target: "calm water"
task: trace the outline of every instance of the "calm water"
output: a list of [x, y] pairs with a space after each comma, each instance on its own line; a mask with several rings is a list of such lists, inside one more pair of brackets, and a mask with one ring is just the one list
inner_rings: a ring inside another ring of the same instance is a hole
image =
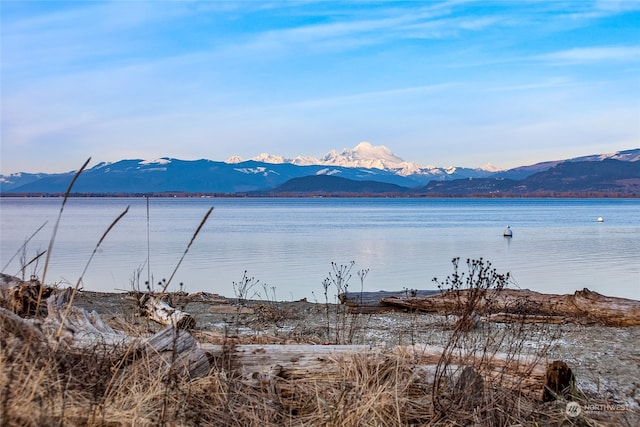
[[[331, 270], [331, 261], [343, 266], [355, 260], [349, 290], [360, 291], [360, 281], [356, 273], [359, 269], [370, 269], [363, 283], [365, 291], [435, 288], [432, 278], [443, 279], [452, 273], [452, 258], [485, 258], [500, 272], [510, 271], [518, 287], [552, 293], [569, 293], [584, 287], [608, 295], [640, 299], [640, 199], [223, 199], [149, 199], [149, 224], [147, 228], [147, 203], [145, 198], [73, 198], [68, 200], [59, 227], [45, 281], [76, 284], [96, 244], [112, 221], [130, 204], [130, 211], [107, 236], [94, 257], [83, 281], [86, 290], [110, 291], [130, 289], [134, 272], [139, 269], [142, 284], [151, 273], [154, 283], [170, 276], [209, 207], [216, 208], [194, 242], [172, 281], [169, 289], [177, 290], [182, 282], [187, 292], [207, 291], [234, 297], [233, 282], [239, 283], [245, 272], [259, 282], [254, 289], [264, 297], [265, 287], [280, 300], [307, 298], [311, 301], [324, 299], [322, 283]], [[21, 265], [19, 257], [3, 268], [28, 237], [47, 220], [47, 225], [26, 246], [26, 259], [47, 248], [62, 199], [0, 198], [1, 266], [7, 274], [18, 274]], [[38, 265], [29, 267], [26, 274], [42, 274], [43, 257]], [[509, 224], [515, 233], [512, 239], [503, 238], [502, 231]], [[602, 224], [595, 221], [600, 215], [606, 220]]]

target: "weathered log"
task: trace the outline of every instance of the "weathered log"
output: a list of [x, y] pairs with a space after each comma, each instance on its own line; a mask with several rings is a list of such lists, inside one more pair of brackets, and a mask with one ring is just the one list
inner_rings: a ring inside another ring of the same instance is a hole
[[89, 312], [81, 308], [68, 305], [73, 289], [69, 288], [50, 296], [46, 302], [48, 314], [40, 329], [54, 341], [64, 341], [69, 348], [83, 349], [96, 347], [100, 345], [109, 351], [128, 346], [136, 340], [119, 331], [113, 329], [102, 321], [99, 315], [95, 311]]
[[200, 348], [194, 338], [186, 331], [170, 326], [148, 338], [140, 337], [132, 337], [105, 324], [95, 311], [89, 313], [84, 309], [68, 305], [73, 289], [69, 288], [50, 297], [47, 301], [48, 316], [40, 325], [29, 319], [24, 319], [6, 309], [0, 308], [0, 324], [3, 330], [24, 341], [35, 341], [48, 344], [53, 348], [64, 348], [77, 353], [87, 351], [93, 354], [101, 354], [117, 361], [118, 368], [127, 369], [136, 369], [139, 365], [142, 369], [155, 371], [159, 376], [171, 370], [179, 375], [194, 378], [204, 376], [209, 372], [210, 366], [207, 356]]
[[[428, 384], [433, 382], [433, 378], [443, 353], [443, 348], [434, 346], [397, 346], [389, 352], [381, 348], [361, 345], [243, 345], [229, 346], [209, 344], [199, 345], [209, 356], [219, 368], [234, 372], [246, 380], [260, 384], [282, 380], [334, 381], [340, 378], [341, 364], [348, 363], [351, 357], [365, 357], [373, 363], [392, 356], [396, 364], [404, 362], [414, 367], [423, 377], [423, 381]], [[548, 362], [534, 356], [517, 356], [498, 353], [489, 358], [470, 354], [460, 354], [448, 360], [449, 366], [461, 372], [468, 366], [472, 366], [482, 376], [484, 383], [494, 385], [499, 384], [521, 394], [541, 401], [545, 388]]]
[[[24, 281], [16, 277], [0, 273], [0, 305], [23, 317], [29, 317], [37, 315], [45, 316], [46, 314], [44, 301], [54, 292], [54, 287], [45, 286], [41, 284], [37, 277], [32, 276], [29, 281]], [[41, 303], [38, 308], [39, 301]]]
[[134, 361], [143, 360], [144, 369], [152, 369], [158, 371], [166, 371], [170, 369], [180, 375], [194, 378], [206, 375], [210, 368], [207, 356], [199, 347], [194, 338], [186, 331], [180, 329], [177, 325], [186, 321], [184, 317], [178, 317], [177, 321], [147, 339], [136, 337], [131, 337], [106, 325], [95, 311], [88, 313], [83, 309], [67, 305], [71, 291], [69, 287], [64, 293], [49, 298], [48, 303], [49, 314], [43, 325], [43, 331], [51, 332], [60, 330], [64, 331], [69, 347], [91, 348], [98, 345], [107, 351], [116, 352], [126, 350], [121, 357], [127, 359], [119, 363], [120, 368], [127, 365], [127, 369], [133, 369], [135, 365]]
[[47, 338], [37, 326], [34, 322], [19, 316], [12, 311], [2, 307], [0, 307], [0, 331], [8, 333], [25, 342], [44, 342]]
[[279, 377], [292, 380], [310, 377], [317, 374], [326, 379], [337, 376], [338, 368], [335, 361], [351, 355], [365, 352], [373, 357], [376, 354], [380, 354], [382, 350], [364, 345], [317, 345], [295, 344], [281, 345], [277, 344], [257, 345], [252, 344], [229, 346], [203, 343], [199, 345], [209, 356], [219, 368], [233, 371], [247, 379], [267, 376], [279, 365]]
[[158, 323], [164, 325], [172, 325], [177, 328], [186, 329], [193, 329], [196, 325], [196, 321], [190, 314], [170, 306], [166, 301], [159, 299], [145, 293], [140, 301], [140, 310], [141, 314]]
[[587, 316], [595, 319], [604, 324], [614, 326], [629, 326], [640, 325], [640, 301], [636, 300], [605, 296], [585, 288], [581, 291], [576, 291], [573, 295], [569, 297], [573, 305], [578, 313], [583, 313]]
[[[475, 311], [483, 315], [486, 320], [512, 320], [516, 316], [521, 316], [520, 320], [526, 322], [529, 316], [529, 320], [537, 322], [542, 321], [541, 317], [548, 316], [551, 323], [559, 323], [559, 317], [582, 323], [597, 323], [609, 326], [635, 326], [640, 325], [640, 301], [622, 298], [604, 296], [586, 289], [567, 295], [549, 294], [544, 294], [528, 290], [503, 289], [499, 291], [493, 290], [487, 291], [482, 289], [484, 296], [478, 300]], [[469, 290], [458, 290], [424, 297], [406, 298], [382, 298], [383, 303], [400, 307], [434, 313], [451, 314], [457, 314], [461, 312], [468, 297]]]
[[398, 307], [393, 305], [389, 305], [382, 301], [383, 298], [396, 298], [419, 297], [424, 297], [439, 294], [441, 290], [416, 290], [394, 291], [381, 291], [374, 292], [349, 292], [343, 293], [338, 296], [340, 302], [348, 307], [353, 311], [366, 312], [387, 311]]
[[186, 331], [172, 326], [168, 326], [148, 339], [144, 341], [136, 352], [136, 357], [144, 353], [145, 369], [151, 368], [162, 371], [171, 371], [181, 376], [187, 376], [191, 378], [196, 378], [206, 376], [211, 368], [207, 355], [199, 346], [195, 339]]

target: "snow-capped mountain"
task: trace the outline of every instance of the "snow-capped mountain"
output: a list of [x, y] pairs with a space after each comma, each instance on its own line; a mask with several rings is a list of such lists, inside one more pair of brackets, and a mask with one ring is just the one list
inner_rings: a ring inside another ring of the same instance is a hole
[[634, 162], [640, 160], [640, 150], [636, 149], [631, 149], [612, 153], [596, 155], [592, 155], [574, 158], [569, 160], [573, 162], [590, 161], [602, 161], [608, 159], [618, 160], [630, 162]]
[[323, 164], [330, 165], [338, 165], [348, 167], [362, 167], [396, 171], [400, 175], [408, 175], [420, 170], [419, 164], [407, 162], [395, 154], [385, 146], [373, 146], [367, 142], [361, 142], [352, 149], [345, 148], [339, 154], [335, 149], [329, 152], [319, 161]]
[[[268, 163], [252, 160], [235, 163], [228, 163], [204, 159], [198, 160], [184, 160], [169, 158], [163, 158], [150, 161], [138, 159], [123, 160], [112, 163], [99, 163], [81, 174], [74, 186], [74, 192], [94, 194], [135, 194], [175, 192], [180, 193], [221, 193], [225, 194], [264, 191], [274, 188], [293, 178], [317, 175], [336, 175], [347, 179], [359, 181], [368, 180], [390, 183], [407, 187], [418, 187], [421, 183], [385, 170], [318, 165], [300, 166], [288, 163]], [[0, 192], [43, 193], [63, 193], [74, 175], [74, 171], [61, 174], [43, 174], [23, 180], [26, 175], [0, 176]]]
[[[453, 167], [443, 168], [432, 166], [423, 167], [417, 163], [406, 161], [392, 152], [389, 148], [382, 146], [374, 146], [368, 142], [361, 142], [352, 149], [346, 148], [338, 153], [334, 148], [321, 158], [305, 157], [286, 158], [282, 156], [264, 153], [250, 159], [255, 161], [274, 164], [288, 163], [300, 166], [318, 165], [335, 166], [354, 168], [378, 169], [392, 172], [400, 176], [412, 177], [421, 183], [426, 177], [430, 179], [444, 179], [448, 176], [457, 174], [456, 178], [480, 177], [487, 176], [496, 171], [496, 167], [492, 169], [482, 168], [474, 169]], [[244, 160], [238, 156], [234, 156], [225, 161], [229, 163], [238, 163]]]
[[[439, 182], [471, 178], [475, 181], [480, 178], [521, 180], [531, 175], [571, 162], [601, 163], [608, 160], [638, 163], [631, 165], [631, 169], [640, 167], [640, 148], [610, 154], [589, 156], [561, 161], [554, 161], [497, 172], [490, 164], [482, 168], [474, 169], [454, 167], [442, 168], [431, 166], [423, 167], [415, 163], [405, 161], [386, 147], [363, 142], [352, 149], [345, 149], [340, 152], [331, 150], [321, 159], [300, 156], [292, 159], [266, 153], [261, 154], [253, 159], [245, 160], [235, 156], [224, 162], [205, 159], [197, 160], [185, 160], [166, 158], [152, 160], [130, 159], [109, 163], [101, 162], [83, 172], [74, 187], [74, 191], [87, 194], [125, 194], [194, 193], [235, 194], [257, 192], [268, 192], [295, 178], [323, 175], [334, 176], [353, 181], [366, 181], [396, 185], [409, 189], [418, 189], [428, 184], [435, 185]], [[0, 193], [23, 193], [27, 194], [52, 193], [64, 193], [75, 172], [52, 174], [21, 173], [0, 176]]]
[[618, 160], [628, 162], [635, 162], [640, 160], [640, 148], [626, 150], [604, 154], [597, 154], [584, 156], [563, 160], [557, 160], [541, 162], [531, 165], [527, 165], [514, 168], [507, 171], [496, 171], [495, 176], [499, 178], [522, 179], [535, 173], [545, 171], [562, 163], [567, 162], [594, 162], [608, 160]]
[[[339, 152], [334, 149], [330, 151], [321, 158], [305, 157], [286, 158], [282, 156], [266, 153], [262, 153], [249, 160], [271, 164], [289, 164], [301, 166], [319, 165], [336, 166], [348, 168], [365, 168], [369, 170], [383, 170], [409, 179], [417, 183], [425, 184], [433, 179], [441, 181], [464, 178], [483, 178], [493, 176], [503, 178], [522, 179], [534, 173], [547, 170], [563, 162], [598, 161], [609, 159], [631, 162], [640, 160], [640, 149], [634, 149], [605, 154], [597, 154], [562, 160], [550, 161], [504, 170], [489, 163], [479, 168], [465, 168], [452, 166], [446, 167], [438, 167], [430, 165], [422, 166], [417, 163], [406, 161], [384, 146], [374, 146], [368, 142], [362, 142], [351, 149], [346, 148]], [[232, 156], [225, 163], [239, 163], [245, 161], [240, 156]]]

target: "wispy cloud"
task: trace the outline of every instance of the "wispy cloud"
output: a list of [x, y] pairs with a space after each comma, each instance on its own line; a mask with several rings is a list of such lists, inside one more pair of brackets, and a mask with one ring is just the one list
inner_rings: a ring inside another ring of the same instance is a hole
[[636, 1], [626, 0], [596, 0], [594, 1], [576, 2], [571, 6], [577, 9], [567, 15], [569, 18], [575, 20], [592, 20], [605, 18], [623, 13], [627, 13], [631, 12], [640, 11], [640, 3]]
[[596, 47], [574, 48], [550, 53], [533, 57], [532, 59], [540, 60], [558, 64], [577, 64], [610, 61], [637, 61], [640, 57], [640, 46], [602, 46]]
[[370, 102], [396, 102], [400, 98], [423, 96], [429, 94], [445, 93], [449, 90], [461, 85], [456, 83], [451, 82], [442, 84], [398, 88], [385, 90], [347, 94], [333, 97], [315, 98], [291, 103], [276, 105], [269, 105], [267, 108], [325, 108], [335, 107]]
[[233, 48], [240, 52], [246, 51], [263, 53], [274, 52], [280, 54], [292, 51], [305, 54], [314, 53], [331, 53], [351, 51], [357, 49], [410, 40], [423, 41], [461, 38], [463, 34], [479, 32], [495, 26], [506, 26], [511, 28], [514, 24], [501, 12], [493, 14], [477, 8], [478, 15], [464, 11], [464, 7], [475, 4], [464, 1], [447, 1], [449, 2], [420, 3], [372, 2], [375, 7], [370, 10], [355, 6], [347, 7], [340, 6], [339, 10], [329, 11], [323, 10], [324, 15], [330, 17], [318, 22], [314, 20], [305, 20], [280, 27], [269, 28], [263, 31], [258, 31], [240, 44], [234, 44]]

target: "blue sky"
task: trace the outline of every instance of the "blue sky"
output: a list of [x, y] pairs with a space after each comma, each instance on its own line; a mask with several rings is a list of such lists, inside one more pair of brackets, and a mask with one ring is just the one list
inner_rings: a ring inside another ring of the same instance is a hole
[[60, 172], [76, 169], [91, 155], [93, 163], [131, 158], [153, 159], [161, 157], [224, 160], [235, 154], [247, 159], [264, 152], [291, 157], [299, 155], [320, 157], [332, 149], [350, 148], [363, 141], [386, 146], [403, 159], [424, 165], [480, 167], [489, 162], [504, 168], [552, 160], [640, 147], [640, 1], [484, 1], [394, 2], [372, 1], [342, 2], [317, 1], [157, 2], [127, 1], [109, 2], [1, 1], [1, 172]]

